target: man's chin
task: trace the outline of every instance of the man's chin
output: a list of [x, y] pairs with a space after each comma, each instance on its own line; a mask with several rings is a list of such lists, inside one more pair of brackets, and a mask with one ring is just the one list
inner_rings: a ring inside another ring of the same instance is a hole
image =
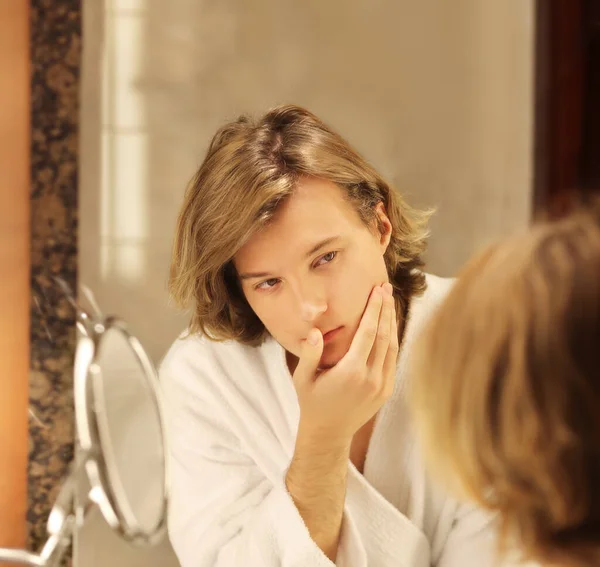
[[338, 348], [332, 349], [325, 348], [325, 352], [323, 353], [320, 361], [319, 368], [325, 370], [330, 369], [337, 365], [343, 358], [347, 352], [347, 349], [342, 348], [336, 347]]
[[322, 358], [318, 367], [318, 371], [323, 371], [328, 370], [334, 367], [338, 363], [341, 358], [335, 358], [337, 359], [326, 357], [328, 358]]

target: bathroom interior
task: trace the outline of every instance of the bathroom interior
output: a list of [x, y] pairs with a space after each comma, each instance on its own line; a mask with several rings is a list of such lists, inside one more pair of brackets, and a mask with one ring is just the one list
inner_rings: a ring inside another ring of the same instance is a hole
[[[241, 113], [260, 113], [277, 104], [291, 102], [307, 107], [339, 131], [415, 206], [436, 208], [426, 260], [428, 272], [452, 277], [466, 260], [486, 244], [529, 225], [539, 214], [563, 215], [580, 194], [600, 190], [600, 0], [408, 1], [330, 0], [326, 2], [172, 0], [2, 0], [0, 8], [0, 288], [0, 547], [39, 553], [48, 538], [48, 516], [68, 478], [75, 479], [71, 497], [81, 504], [94, 490], [93, 467], [78, 467], [87, 442], [85, 419], [78, 415], [92, 402], [73, 386], [85, 349], [79, 347], [97, 333], [107, 334], [99, 361], [105, 379], [99, 441], [110, 437], [117, 473], [112, 478], [137, 506], [134, 515], [150, 518], [150, 527], [163, 511], [162, 441], [153, 394], [134, 355], [138, 345], [154, 368], [187, 323], [189, 314], [178, 312], [170, 302], [166, 286], [176, 217], [186, 188], [216, 128]], [[164, 529], [145, 546], [128, 540], [96, 501], [72, 526], [72, 539], [61, 562], [76, 566], [178, 566]], [[85, 313], [116, 317], [126, 323], [126, 332], [86, 327]]]

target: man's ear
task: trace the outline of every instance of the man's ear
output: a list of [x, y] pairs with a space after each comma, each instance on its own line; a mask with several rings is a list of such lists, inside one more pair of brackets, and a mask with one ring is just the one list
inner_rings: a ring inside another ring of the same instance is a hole
[[392, 233], [392, 225], [384, 205], [381, 201], [375, 207], [375, 211], [377, 216], [376, 223], [377, 232], [379, 235], [382, 251], [385, 252], [390, 242]]

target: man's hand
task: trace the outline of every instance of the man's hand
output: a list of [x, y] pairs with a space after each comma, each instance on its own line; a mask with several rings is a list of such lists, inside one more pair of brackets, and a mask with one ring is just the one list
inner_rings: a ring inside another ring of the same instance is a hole
[[[398, 350], [397, 323], [391, 285], [387, 283], [373, 289], [355, 336], [347, 353], [333, 368], [322, 372], [317, 370], [323, 349], [322, 334], [316, 329], [312, 329], [304, 346], [293, 377], [300, 407], [300, 423], [303, 432], [335, 444], [351, 441], [355, 433], [373, 417], [393, 392]], [[315, 344], [310, 343], [311, 337], [317, 340]]]
[[323, 348], [322, 335], [315, 328], [316, 345], [306, 341], [293, 377], [300, 406], [300, 422], [294, 455], [286, 476], [286, 486], [313, 540], [330, 559], [335, 562], [341, 533], [351, 441], [355, 433], [374, 416], [393, 391], [398, 345], [397, 327], [394, 303], [390, 285], [386, 283], [384, 291], [380, 285], [374, 288], [348, 353], [331, 369], [321, 372], [317, 371]]

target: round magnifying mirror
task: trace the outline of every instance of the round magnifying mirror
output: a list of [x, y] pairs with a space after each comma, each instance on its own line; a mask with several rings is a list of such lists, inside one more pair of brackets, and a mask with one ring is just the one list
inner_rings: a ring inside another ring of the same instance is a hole
[[95, 341], [87, 337], [81, 339], [78, 348], [78, 358], [84, 362], [82, 368], [86, 375], [85, 386], [76, 390], [76, 401], [83, 412], [79, 412], [77, 424], [81, 448], [90, 455], [86, 467], [91, 486], [90, 498], [97, 503], [109, 525], [131, 542], [144, 545], [152, 544], [162, 537], [166, 527], [167, 495], [167, 468], [164, 423], [158, 391], [158, 377], [154, 366], [138, 340], [130, 334], [122, 321], [108, 317], [101, 323], [96, 323], [93, 334]]

